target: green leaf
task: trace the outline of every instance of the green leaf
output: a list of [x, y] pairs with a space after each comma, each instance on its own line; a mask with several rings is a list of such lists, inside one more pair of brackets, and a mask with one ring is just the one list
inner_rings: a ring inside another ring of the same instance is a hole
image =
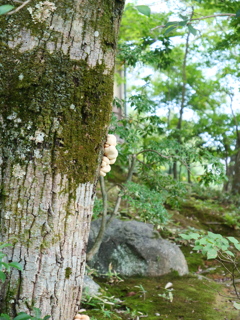
[[2, 280], [4, 282], [6, 279], [6, 274], [4, 272], [0, 271], [0, 280]]
[[165, 28], [169, 27], [170, 26], [178, 26], [179, 22], [177, 21], [173, 21], [166, 23]]
[[177, 25], [182, 26], [186, 26], [188, 22], [188, 20], [184, 20], [177, 23], [179, 24]]
[[187, 21], [188, 19], [188, 17], [186, 16], [184, 16], [180, 14], [179, 15], [183, 20]]
[[179, 234], [179, 236], [186, 240], [190, 240], [192, 238], [188, 235], [184, 234]]
[[192, 238], [190, 239], [195, 239], [195, 240], [199, 239], [200, 235], [197, 233], [192, 233], [188, 235]]
[[0, 7], [0, 15], [2, 15], [10, 11], [15, 7], [11, 5], [3, 5], [1, 6]]
[[239, 242], [236, 238], [232, 237], [227, 237], [227, 238], [230, 242], [234, 244], [238, 244]]
[[48, 315], [44, 317], [43, 320], [47, 320], [51, 318], [52, 317]]
[[0, 253], [0, 260], [3, 260], [1, 259], [7, 255], [1, 252]]
[[224, 252], [229, 255], [234, 257], [234, 255], [231, 251], [227, 250]]
[[0, 314], [0, 320], [11, 320], [11, 317], [9, 315], [5, 314]]
[[240, 303], [234, 302], [233, 304], [234, 308], [237, 308], [235, 309], [240, 310]]
[[13, 246], [11, 244], [7, 243], [2, 243], [4, 244], [0, 245], [0, 250], [6, 247]]
[[206, 238], [203, 238], [199, 240], [199, 244], [201, 245], [205, 245], [209, 243]]
[[151, 11], [149, 6], [143, 5], [139, 5], [135, 6], [135, 7], [140, 13], [149, 17], [150, 17]]
[[21, 271], [23, 271], [22, 265], [20, 263], [16, 262], [10, 262], [8, 265], [11, 267], [15, 268]]
[[193, 250], [198, 250], [196, 251], [201, 250], [203, 249], [203, 247], [199, 245], [194, 247], [193, 246]]
[[10, 269], [9, 264], [4, 262], [0, 262], [0, 266], [6, 267], [4, 268], [7, 270], [9, 270]]
[[239, 244], [234, 244], [235, 248], [240, 251], [240, 244], [238, 243]]
[[239, 9], [236, 13], [236, 16], [237, 18], [240, 17], [240, 11]]
[[165, 30], [164, 34], [166, 35], [170, 33], [172, 31], [176, 29], [176, 26], [171, 26], [173, 27], [169, 27], [169, 28]]
[[207, 254], [207, 259], [215, 259], [217, 256], [217, 251], [213, 249], [212, 249], [208, 251]]
[[39, 308], [35, 308], [34, 306], [33, 311], [34, 309], [34, 314], [36, 318], [41, 318], [41, 312]]
[[218, 234], [216, 234], [212, 232], [209, 231], [208, 234], [209, 237], [213, 239], [221, 239], [222, 240], [223, 239], [222, 235]]
[[31, 320], [32, 318], [32, 317], [24, 312], [22, 312], [18, 314], [13, 320]]
[[194, 26], [193, 28], [191, 24], [188, 24], [187, 26], [190, 33], [194, 35], [198, 34], [197, 33], [197, 29], [194, 28]]
[[227, 252], [228, 246], [224, 245], [223, 246], [219, 246], [219, 247], [223, 252]]

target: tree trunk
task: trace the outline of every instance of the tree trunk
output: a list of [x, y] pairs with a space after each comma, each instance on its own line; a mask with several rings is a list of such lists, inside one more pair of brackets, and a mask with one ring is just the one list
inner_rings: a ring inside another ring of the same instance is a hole
[[124, 0], [76, 0], [72, 1], [60, 0], [54, 3], [47, 1], [33, 1], [13, 15], [1, 16], [0, 69], [0, 202], [0, 215], [1, 241], [11, 243], [12, 247], [7, 250], [9, 261], [17, 261], [23, 265], [23, 272], [11, 270], [0, 292], [0, 312], [7, 312], [13, 315], [20, 311], [29, 312], [33, 306], [39, 308], [43, 315], [51, 315], [53, 320], [71, 320], [80, 306], [82, 281], [84, 273], [86, 249], [93, 204], [94, 193], [103, 146], [110, 118], [113, 89], [113, 75], [117, 36]]
[[240, 194], [240, 132], [237, 131], [237, 138], [235, 152], [234, 156], [233, 173], [232, 186], [232, 190], [231, 190], [233, 194]]

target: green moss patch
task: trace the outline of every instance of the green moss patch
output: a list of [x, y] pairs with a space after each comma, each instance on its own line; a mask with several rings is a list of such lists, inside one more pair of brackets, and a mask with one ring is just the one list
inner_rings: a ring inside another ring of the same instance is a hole
[[[189, 320], [205, 320], [236, 319], [238, 312], [233, 310], [232, 305], [226, 300], [217, 299], [218, 295], [217, 291], [221, 292], [223, 288], [221, 285], [203, 278], [199, 279], [197, 276], [189, 275], [182, 277], [178, 276], [175, 272], [168, 275], [156, 278], [130, 278], [126, 279], [122, 282], [114, 284], [106, 284], [101, 280], [97, 280], [106, 291], [108, 295], [118, 297], [122, 302], [117, 306], [105, 304], [105, 308], [111, 312], [111, 319], [136, 319], [141, 316], [147, 316], [146, 319], [157, 320], [163, 319], [174, 320], [180, 319]], [[94, 319], [109, 319], [101, 310], [95, 310], [96, 306], [83, 305], [88, 308], [87, 314]], [[159, 295], [166, 293], [165, 286], [169, 281], [173, 284], [172, 289], [173, 299], [172, 303]]]

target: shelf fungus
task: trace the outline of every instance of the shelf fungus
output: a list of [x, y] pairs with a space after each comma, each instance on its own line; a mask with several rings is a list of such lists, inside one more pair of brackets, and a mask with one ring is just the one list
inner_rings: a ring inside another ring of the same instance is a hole
[[100, 171], [100, 175], [102, 176], [106, 176], [106, 172], [107, 173], [111, 170], [111, 166], [110, 165], [115, 163], [116, 159], [118, 155], [118, 152], [116, 148], [117, 143], [116, 138], [114, 135], [110, 134], [108, 134], [106, 144], [105, 142], [104, 149], [104, 154], [101, 165]]

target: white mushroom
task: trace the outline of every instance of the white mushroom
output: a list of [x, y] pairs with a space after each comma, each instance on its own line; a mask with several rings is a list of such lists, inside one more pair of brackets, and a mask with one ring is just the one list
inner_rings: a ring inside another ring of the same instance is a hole
[[77, 319], [82, 320], [90, 320], [89, 316], [85, 315], [83, 315], [77, 314], [74, 318], [74, 320], [76, 319], [77, 320]]
[[116, 146], [117, 144], [116, 137], [112, 134], [108, 134], [106, 143], [107, 145]]
[[107, 173], [111, 170], [111, 166], [110, 165], [106, 165], [106, 166], [101, 168], [101, 171]]
[[102, 161], [103, 161], [108, 164], [110, 164], [110, 163], [109, 159], [105, 156], [104, 155]]
[[117, 158], [118, 154], [118, 152], [115, 146], [110, 146], [104, 149], [104, 153], [108, 158], [110, 160]]
[[106, 176], [106, 173], [101, 170], [100, 171], [100, 176], [104, 176], [102, 177]]
[[116, 158], [109, 160], [109, 164], [114, 164], [115, 163], [117, 158]]
[[108, 165], [105, 161], [102, 161], [101, 165], [101, 169], [102, 168]]

